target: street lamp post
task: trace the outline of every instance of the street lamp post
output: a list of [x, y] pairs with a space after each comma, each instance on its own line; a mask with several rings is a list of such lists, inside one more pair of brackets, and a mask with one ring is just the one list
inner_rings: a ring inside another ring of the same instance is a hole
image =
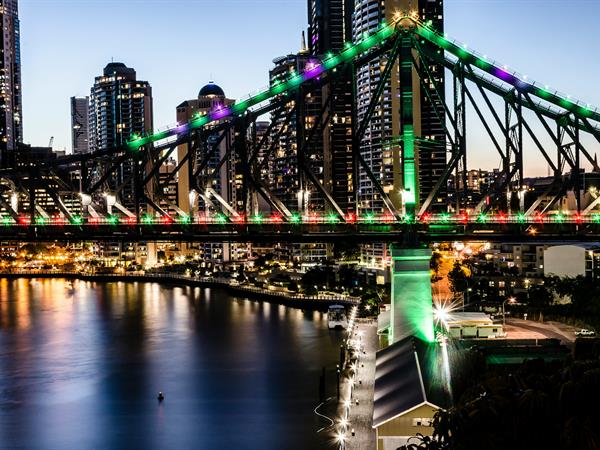
[[503, 325], [505, 325], [506, 324], [505, 319], [505, 306], [506, 302], [508, 302], [512, 304], [516, 302], [516, 298], [514, 297], [510, 297], [503, 301], [502, 306], [503, 321]]

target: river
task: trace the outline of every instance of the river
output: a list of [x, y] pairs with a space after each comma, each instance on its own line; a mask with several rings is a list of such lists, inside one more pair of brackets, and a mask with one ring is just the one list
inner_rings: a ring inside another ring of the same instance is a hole
[[[315, 416], [312, 409], [318, 404], [319, 376], [323, 366], [328, 368], [328, 395], [335, 395], [335, 370], [343, 333], [329, 331], [325, 314], [231, 297], [223, 290], [185, 287], [167, 287], [151, 283], [92, 283], [84, 281], [4, 279], [0, 281], [0, 449], [96, 449], [246, 449], [250, 450], [331, 448], [328, 438], [315, 432], [326, 423]], [[159, 391], [165, 392], [165, 400], [160, 404], [156, 398]]]

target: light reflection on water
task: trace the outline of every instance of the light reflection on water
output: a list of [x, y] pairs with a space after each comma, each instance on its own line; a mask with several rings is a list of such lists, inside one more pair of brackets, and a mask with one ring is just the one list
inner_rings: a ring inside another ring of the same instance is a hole
[[[311, 413], [317, 402], [319, 375], [323, 366], [334, 368], [338, 357], [342, 333], [328, 331], [325, 314], [229, 297], [223, 291], [185, 287], [169, 288], [155, 284], [119, 283], [95, 284], [75, 280], [72, 286], [63, 280], [0, 280], [0, 447], [34, 449], [303, 449], [318, 448], [322, 445], [314, 431], [321, 426]], [[157, 391], [165, 391], [166, 401], [160, 406], [156, 400]]]

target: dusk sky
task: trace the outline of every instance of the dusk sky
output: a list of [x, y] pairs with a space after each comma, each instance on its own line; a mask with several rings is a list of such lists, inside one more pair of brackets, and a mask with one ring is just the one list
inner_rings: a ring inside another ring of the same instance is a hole
[[[301, 32], [306, 26], [306, 0], [20, 0], [23, 76], [25, 141], [35, 145], [46, 145], [51, 136], [55, 136], [55, 149], [70, 148], [70, 124], [69, 97], [88, 95], [94, 79], [113, 58], [135, 68], [139, 79], [148, 80], [153, 86], [156, 128], [175, 122], [175, 107], [183, 100], [196, 97], [199, 89], [211, 78], [224, 89], [229, 98], [237, 98], [266, 85], [268, 72], [274, 57], [299, 50]], [[529, 76], [552, 87], [593, 104], [600, 105], [600, 91], [597, 86], [600, 72], [600, 40], [597, 36], [600, 0], [446, 0], [446, 30], [449, 35]]]

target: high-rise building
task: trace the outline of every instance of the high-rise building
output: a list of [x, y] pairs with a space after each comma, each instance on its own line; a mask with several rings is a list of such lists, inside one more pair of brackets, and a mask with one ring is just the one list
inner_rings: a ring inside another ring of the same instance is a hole
[[[152, 91], [150, 84], [146, 81], [137, 80], [136, 71], [122, 63], [111, 62], [105, 67], [102, 75], [96, 78], [91, 91], [89, 112], [90, 140], [89, 144], [92, 151], [123, 147], [134, 134], [142, 134], [153, 131]], [[108, 189], [112, 191], [122, 186], [118, 200], [124, 206], [131, 209], [135, 208], [135, 188], [132, 176], [134, 172], [133, 162], [126, 162], [118, 169], [113, 177], [108, 182]]]
[[[274, 151], [270, 161], [270, 191], [276, 197], [292, 212], [298, 212], [303, 215], [309, 215], [327, 208], [323, 197], [303, 169], [301, 165], [309, 169], [321, 185], [326, 186], [326, 178], [325, 169], [327, 165], [324, 149], [324, 130], [319, 121], [319, 115], [322, 108], [322, 90], [315, 85], [306, 87], [311, 91], [300, 92], [285, 105], [285, 112], [275, 119], [276, 125], [273, 129], [272, 139], [274, 144]], [[304, 45], [299, 53], [279, 57], [274, 60], [275, 67], [269, 73], [270, 83], [273, 84], [289, 77], [291, 73], [299, 73], [305, 71], [307, 66], [316, 62], [317, 58], [310, 55], [307, 49]], [[315, 264], [327, 257], [329, 248], [324, 244], [300, 244], [296, 245], [281, 245], [278, 253], [282, 259], [300, 261], [304, 264]], [[288, 124], [284, 123], [288, 115], [291, 115]], [[316, 126], [315, 133], [310, 132]]]
[[[207, 197], [206, 190], [210, 190], [208, 195], [213, 197], [214, 202], [218, 205], [217, 195], [229, 204], [237, 206], [237, 193], [234, 188], [235, 172], [235, 153], [231, 151], [234, 139], [234, 130], [228, 130], [219, 142], [220, 134], [217, 130], [202, 141], [204, 148], [194, 154], [197, 158], [190, 167], [189, 162], [184, 163], [179, 171], [178, 205], [180, 209], [191, 216], [202, 215], [210, 215], [215, 213], [214, 203]], [[186, 123], [199, 115], [205, 115], [220, 106], [227, 106], [233, 104], [235, 100], [227, 98], [222, 88], [211, 81], [201, 88], [197, 98], [188, 100], [178, 105], [176, 115], [178, 123]], [[210, 176], [210, 181], [207, 177], [205, 185], [198, 186], [190, 186], [190, 171], [194, 170], [202, 164], [204, 157], [210, 153], [212, 149], [218, 143], [217, 149], [207, 163], [204, 172], [198, 175], [197, 179]], [[178, 160], [181, 161], [185, 158], [187, 150], [187, 143], [178, 147]], [[219, 163], [227, 154], [231, 155], [223, 164]], [[198, 188], [203, 189], [203, 192], [198, 192]]]
[[[415, 133], [421, 138], [422, 145], [418, 146], [417, 165], [419, 176], [419, 200], [422, 205], [434, 188], [436, 183], [442, 176], [447, 165], [447, 146], [445, 130], [445, 117], [443, 103], [445, 99], [445, 70], [442, 64], [428, 64], [428, 70], [433, 80], [427, 79], [423, 80], [427, 86], [437, 85], [441, 97], [431, 91], [432, 103], [424, 90], [419, 87], [418, 106], [415, 110], [417, 114]], [[418, 0], [418, 13], [422, 21], [431, 21], [431, 26], [440, 33], [444, 33], [444, 19], [443, 0]], [[442, 186], [436, 197], [432, 199], [431, 208], [438, 211], [447, 210], [447, 186]]]
[[0, 61], [0, 164], [10, 157], [7, 153], [17, 149], [17, 144], [23, 141], [22, 108], [21, 73], [20, 44], [20, 28], [18, 16], [18, 0], [0, 0], [0, 17], [2, 21], [2, 32], [0, 38], [2, 54]]
[[90, 152], [89, 137], [89, 97], [71, 97], [71, 115], [72, 137], [72, 148], [73, 154], [81, 154]]
[[[380, 179], [383, 188], [397, 207], [401, 208], [401, 194], [402, 188], [400, 132], [401, 121], [399, 100], [400, 84], [398, 68], [394, 68], [390, 79], [385, 87], [382, 99], [377, 107], [361, 145], [361, 151], [363, 156], [371, 166], [376, 177]], [[417, 83], [413, 83], [415, 90], [413, 104], [414, 126], [417, 139], [417, 165], [419, 178], [418, 191], [414, 194], [421, 204], [427, 197], [446, 167], [446, 143], [443, 123], [439, 120], [435, 110], [441, 110], [444, 91], [444, 69], [442, 65], [433, 64], [428, 67], [435, 80], [422, 80], [428, 85], [437, 84], [442, 97], [433, 96], [435, 103], [431, 103], [426, 94]], [[380, 0], [357, 0], [353, 22], [354, 39], [358, 39], [361, 35], [375, 31], [383, 20], [391, 22], [396, 13], [402, 11], [417, 11], [422, 21], [432, 21], [432, 27], [443, 33], [443, 0], [389, 0], [385, 3]], [[358, 119], [362, 120], [377, 86], [382, 70], [388, 60], [385, 56], [374, 60], [360, 68], [357, 73]], [[360, 196], [361, 208], [379, 213], [383, 210], [383, 201], [364, 172], [360, 171]], [[438, 198], [434, 199], [433, 206], [446, 207], [443, 189]]]
[[[324, 185], [343, 212], [355, 211], [355, 201], [352, 147], [353, 143], [352, 124], [354, 114], [353, 99], [353, 79], [352, 66], [335, 72], [335, 83], [322, 87], [321, 100], [324, 106], [327, 101], [330, 120], [322, 134]], [[352, 41], [352, 15], [354, 8], [354, 0], [308, 0], [308, 45], [310, 54], [319, 58], [330, 52], [337, 52], [343, 49], [345, 43]]]
[[[238, 162], [233, 148], [236, 132], [230, 128], [220, 140], [220, 132], [216, 131], [201, 141], [204, 147], [194, 154], [197, 158], [192, 165], [186, 161], [180, 169], [178, 175], [178, 207], [187, 214], [193, 217], [211, 217], [220, 212], [232, 215], [223, 204], [231, 205], [239, 213], [244, 214], [244, 200], [241, 196]], [[233, 104], [234, 100], [227, 98], [222, 88], [211, 81], [200, 90], [197, 98], [185, 101], [178, 106], [176, 114], [178, 123], [186, 123], [199, 115], [205, 115], [217, 108]], [[249, 246], [244, 244], [214, 243], [196, 243], [186, 247], [186, 253], [210, 262], [213, 266], [247, 258]], [[209, 159], [203, 171], [195, 176], [189, 172], [195, 170], [202, 164], [203, 160], [212, 150], [215, 145], [217, 149]], [[186, 143], [178, 147], [178, 161], [183, 161], [188, 150]], [[195, 179], [198, 185], [190, 185], [190, 179]]]
[[354, 0], [308, 0], [308, 18], [309, 22], [308, 33], [308, 46], [311, 54], [318, 55], [323, 55], [330, 51], [342, 49], [345, 43], [351, 40], [352, 36], [352, 15], [354, 8]]
[[[271, 192], [291, 211], [298, 211], [305, 214], [317, 210], [322, 210], [324, 206], [321, 195], [308, 178], [300, 165], [303, 164], [311, 170], [321, 184], [324, 184], [324, 159], [322, 134], [324, 129], [318, 123], [320, 111], [322, 107], [321, 90], [314, 88], [310, 92], [299, 93], [285, 105], [286, 112], [276, 119], [277, 123], [272, 132], [275, 145], [274, 153], [272, 159]], [[298, 53], [279, 57], [274, 60], [275, 67], [269, 73], [270, 83], [273, 84], [289, 77], [291, 73], [299, 73], [305, 71], [308, 64], [316, 60], [309, 55], [307, 49], [303, 49]], [[306, 141], [310, 136], [310, 131], [314, 125], [318, 129], [312, 136], [310, 142], [302, 149]], [[287, 114], [291, 114], [289, 122], [281, 133]]]
[[[397, 62], [387, 82], [360, 146], [362, 156], [370, 167], [394, 205], [399, 210], [402, 206], [403, 175], [401, 171], [401, 135], [399, 66]], [[422, 80], [428, 85], [438, 84], [442, 98], [433, 95], [435, 103], [431, 103], [418, 83], [413, 83], [415, 91], [413, 102], [414, 129], [417, 140], [416, 162], [418, 173], [418, 191], [413, 193], [420, 204], [427, 198], [446, 167], [446, 141], [443, 124], [438, 118], [435, 108], [441, 108], [444, 92], [444, 67], [430, 64], [429, 69], [435, 80]], [[375, 32], [383, 21], [391, 22], [396, 12], [418, 12], [421, 20], [432, 21], [432, 26], [443, 33], [443, 0], [356, 0], [353, 16], [353, 36], [356, 41], [364, 34]], [[383, 55], [358, 68], [356, 75], [357, 107], [357, 121], [362, 124], [388, 58]], [[359, 169], [359, 210], [378, 214], [387, 213], [383, 200], [364, 170]], [[364, 247], [363, 260], [368, 266], [383, 270], [390, 260], [385, 245], [369, 245]], [[446, 209], [445, 186], [433, 201], [432, 208]], [[444, 117], [443, 109], [440, 116]]]

